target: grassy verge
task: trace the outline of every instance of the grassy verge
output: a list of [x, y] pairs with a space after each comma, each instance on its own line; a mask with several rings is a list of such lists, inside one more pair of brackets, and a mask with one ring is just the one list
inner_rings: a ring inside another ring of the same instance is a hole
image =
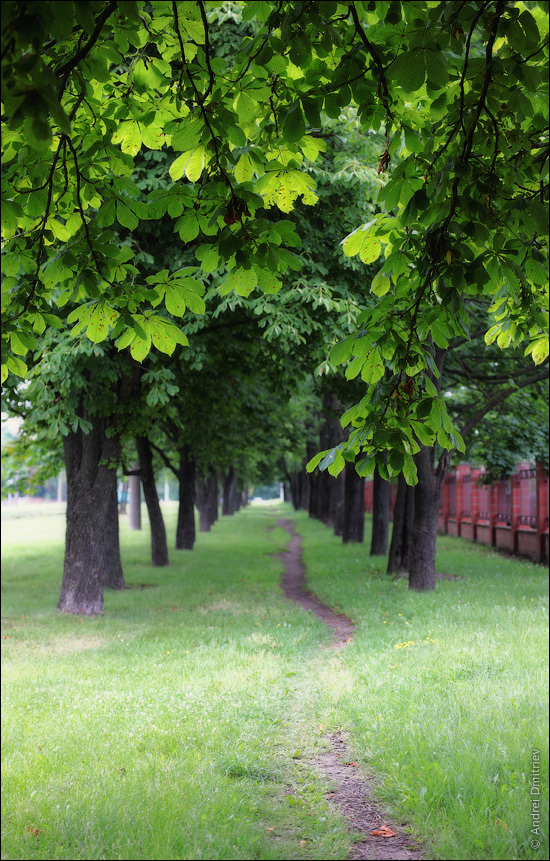
[[[2, 859], [272, 859], [344, 857], [349, 843], [341, 820], [331, 814], [323, 798], [325, 787], [308, 762], [323, 743], [321, 730], [304, 718], [294, 695], [300, 667], [305, 666], [326, 636], [323, 625], [286, 601], [278, 589], [281, 561], [274, 556], [286, 542], [286, 534], [275, 528], [275, 516], [268, 509], [253, 509], [218, 523], [209, 535], [201, 535], [194, 552], [173, 552], [169, 569], [150, 569], [148, 532], [129, 533], [123, 520], [122, 533], [126, 579], [135, 588], [106, 595], [105, 617], [93, 619], [56, 615], [63, 551], [63, 519], [52, 517], [12, 520], [3, 531], [3, 694]], [[167, 519], [172, 535], [175, 527], [175, 508], [168, 506]], [[309, 698], [306, 682], [300, 696]]]
[[[60, 515], [13, 518], [3, 528], [2, 859], [244, 859], [345, 858], [350, 844], [342, 820], [326, 807], [323, 781], [312, 765], [327, 730], [346, 728], [356, 760], [376, 776], [380, 798], [429, 842], [431, 858], [547, 858], [547, 834], [539, 834], [540, 850], [531, 849], [532, 800], [540, 800], [543, 828], [547, 809], [547, 757], [545, 660], [548, 607], [543, 569], [452, 539], [442, 540], [437, 567], [455, 579], [441, 580], [435, 594], [419, 595], [383, 574], [383, 560], [368, 558], [368, 544], [343, 546], [324, 526], [297, 514], [310, 585], [326, 603], [344, 611], [358, 623], [355, 639], [340, 655], [319, 648], [329, 637], [321, 623], [283, 598], [278, 586], [281, 564], [275, 554], [288, 542], [286, 533], [275, 526], [278, 513], [293, 514], [287, 506], [254, 507], [217, 523], [210, 534], [200, 536], [194, 552], [172, 552], [169, 569], [150, 569], [148, 532], [130, 533], [122, 519], [123, 559], [129, 590], [106, 595], [105, 616], [96, 620], [56, 615], [62, 565], [64, 524]], [[532, 749], [540, 751], [539, 797], [532, 795]], [[164, 507], [172, 542], [177, 510], [170, 504]]]
[[[323, 601], [345, 612], [359, 623], [354, 641], [346, 650], [344, 672], [325, 673], [325, 705], [317, 712], [320, 722], [340, 722], [348, 729], [357, 758], [379, 778], [379, 794], [398, 814], [431, 836], [431, 845], [437, 857], [448, 859], [540, 859], [548, 857], [548, 751], [547, 706], [548, 596], [546, 571], [530, 562], [514, 560], [452, 537], [439, 539], [437, 570], [454, 578], [439, 580], [435, 594], [410, 593], [404, 580], [395, 581], [383, 573], [385, 559], [368, 557], [363, 547], [344, 545], [322, 526], [300, 513], [297, 530], [303, 535], [308, 582]], [[533, 752], [542, 762], [538, 783], [533, 781]], [[541, 832], [532, 833], [532, 813], [540, 812]]]

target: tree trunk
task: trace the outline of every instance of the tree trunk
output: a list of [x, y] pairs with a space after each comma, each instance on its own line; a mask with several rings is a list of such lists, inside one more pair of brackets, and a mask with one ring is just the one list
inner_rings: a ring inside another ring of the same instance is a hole
[[[112, 482], [112, 488], [108, 491], [109, 495], [109, 521], [113, 523], [111, 530], [112, 535], [110, 540], [113, 541], [112, 563], [106, 573], [104, 587], [113, 590], [122, 590], [126, 588], [123, 573], [120, 555], [119, 534], [119, 515], [118, 504], [117, 481]], [[117, 442], [116, 447], [116, 458], [120, 457], [121, 446]]]
[[[129, 500], [129, 530], [141, 530], [141, 480], [138, 474], [128, 476]], [[139, 463], [135, 463], [132, 467], [133, 472], [139, 470]]]
[[157, 567], [167, 566], [169, 562], [166, 532], [159, 501], [154, 477], [152, 452], [147, 437], [140, 436], [135, 439], [138, 453], [141, 477], [150, 522], [151, 538], [152, 566]]
[[415, 510], [409, 562], [409, 587], [418, 591], [435, 590], [436, 574], [435, 563], [440, 489], [446, 471], [447, 459], [445, 454], [441, 457], [436, 476], [433, 467], [433, 447], [422, 446], [420, 451], [415, 457], [418, 473], [418, 483], [415, 489]]
[[178, 517], [176, 533], [176, 549], [193, 550], [196, 536], [194, 508], [195, 500], [195, 464], [190, 454], [188, 446], [184, 446], [180, 452], [179, 487], [179, 500]]
[[82, 615], [101, 615], [103, 611], [103, 592], [105, 585], [124, 588], [119, 542], [118, 513], [116, 500], [117, 478], [117, 461], [120, 455], [120, 441], [105, 436], [106, 420], [87, 416], [93, 426], [89, 433], [71, 432], [64, 438], [64, 448], [67, 483], [66, 538], [64, 568], [61, 592], [57, 607], [59, 611]]
[[198, 476], [196, 482], [196, 496], [195, 500], [199, 511], [199, 532], [208, 532], [218, 517], [218, 484], [216, 470], [210, 470], [207, 475], [201, 472]]
[[237, 477], [234, 467], [231, 467], [227, 473], [223, 478], [223, 496], [222, 515], [234, 515], [234, 504], [236, 481]]
[[202, 473], [196, 474], [195, 491], [195, 500], [199, 513], [199, 532], [206, 532], [210, 531], [212, 525], [210, 520], [208, 503], [207, 488], [207, 481]]
[[391, 487], [390, 482], [382, 478], [379, 473], [378, 468], [376, 468], [374, 473], [373, 482], [373, 500], [372, 533], [370, 555], [385, 555], [388, 551], [388, 538], [390, 509]]
[[358, 475], [353, 462], [346, 462], [345, 469], [344, 508], [342, 538], [344, 543], [363, 543], [364, 537], [364, 512], [365, 508], [364, 499], [364, 479]]
[[410, 549], [414, 519], [414, 509], [415, 487], [407, 485], [404, 477], [401, 473], [398, 480], [397, 496], [394, 509], [392, 539], [389, 552], [387, 573], [390, 574], [408, 570]]

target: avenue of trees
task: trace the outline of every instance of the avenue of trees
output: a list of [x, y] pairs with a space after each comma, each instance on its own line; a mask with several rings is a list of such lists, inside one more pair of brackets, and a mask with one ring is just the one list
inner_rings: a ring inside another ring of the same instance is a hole
[[[67, 475], [67, 541], [60, 610], [78, 613], [102, 613], [104, 587], [123, 588], [117, 527], [117, 470], [140, 473], [152, 526], [152, 562], [168, 564], [168, 551], [153, 475], [160, 466], [170, 469], [181, 488], [176, 548], [189, 551], [195, 542], [194, 505], [199, 507], [201, 529], [208, 529], [217, 515], [218, 486], [223, 484], [224, 514], [235, 510], [251, 482], [285, 477], [296, 505], [332, 524], [345, 541], [362, 541], [362, 482], [374, 473], [381, 520], [374, 530], [372, 553], [386, 553], [388, 480], [400, 477], [394, 568], [407, 568], [412, 589], [435, 588], [435, 542], [440, 488], [452, 455], [475, 445], [496, 474], [504, 471], [520, 436], [534, 453], [548, 364], [548, 2], [334, 2], [164, 2], [6, 2], [2, 6], [2, 409], [25, 419], [19, 456], [36, 459], [37, 470], [50, 475], [64, 462]], [[512, 442], [496, 447], [490, 422], [503, 423]]]

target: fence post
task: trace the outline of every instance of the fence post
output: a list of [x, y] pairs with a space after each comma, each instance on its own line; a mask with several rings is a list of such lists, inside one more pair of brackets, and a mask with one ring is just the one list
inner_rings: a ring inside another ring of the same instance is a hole
[[457, 536], [461, 536], [461, 524], [464, 517], [464, 477], [470, 475], [470, 464], [458, 464], [456, 472], [456, 518]]
[[519, 532], [521, 512], [521, 491], [520, 470], [523, 464], [517, 464], [515, 473], [510, 477], [511, 491], [511, 520], [512, 542], [512, 548], [514, 553], [518, 553], [519, 541]]
[[476, 468], [471, 470], [471, 511], [472, 533], [472, 540], [477, 542], [477, 528], [479, 516], [479, 507], [480, 489], [478, 483], [479, 477], [483, 474], [484, 470], [483, 468]]

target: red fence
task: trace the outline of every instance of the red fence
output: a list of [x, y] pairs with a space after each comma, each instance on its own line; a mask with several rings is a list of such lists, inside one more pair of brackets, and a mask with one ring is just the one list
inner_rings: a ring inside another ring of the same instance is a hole
[[[485, 469], [473, 467], [469, 464], [461, 464], [446, 474], [441, 496], [438, 527], [440, 533], [457, 536], [527, 556], [538, 562], [547, 562], [549, 557], [549, 481], [542, 464], [533, 465], [527, 462], [518, 464], [514, 475], [492, 485], [479, 484], [479, 479], [484, 475]], [[367, 512], [372, 512], [373, 484], [371, 480], [365, 484], [365, 504]], [[392, 487], [392, 510], [396, 490]]]

